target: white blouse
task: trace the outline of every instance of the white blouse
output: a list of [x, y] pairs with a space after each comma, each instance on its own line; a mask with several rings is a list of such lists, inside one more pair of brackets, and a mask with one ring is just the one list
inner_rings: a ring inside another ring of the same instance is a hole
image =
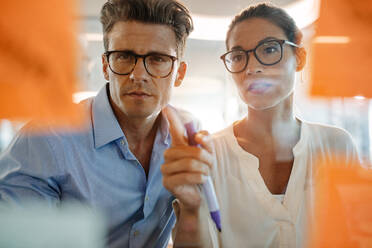
[[234, 136], [233, 125], [213, 135], [216, 152], [216, 164], [213, 169], [212, 174], [218, 200], [220, 205], [222, 232], [218, 232], [210, 220], [209, 226], [211, 236], [215, 247], [257, 247], [261, 248], [268, 247], [303, 247], [306, 240], [306, 226], [307, 208], [312, 209], [311, 204], [313, 184], [312, 175], [317, 158], [334, 160], [337, 154], [342, 153], [349, 162], [357, 159], [357, 151], [350, 135], [342, 129], [324, 125], [302, 122], [300, 139], [293, 149], [294, 161], [291, 173], [285, 194], [281, 199], [271, 193], [266, 186], [264, 181], [259, 172], [259, 162], [258, 158], [242, 149]]

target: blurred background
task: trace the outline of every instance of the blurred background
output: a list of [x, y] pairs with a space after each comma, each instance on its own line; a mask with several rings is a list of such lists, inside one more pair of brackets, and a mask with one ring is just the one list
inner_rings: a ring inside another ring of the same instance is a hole
[[[174, 89], [171, 104], [191, 112], [202, 123], [202, 127], [212, 133], [225, 127], [245, 114], [246, 110], [239, 98], [232, 80], [226, 71], [219, 57], [225, 52], [225, 44], [224, 40], [228, 26], [233, 16], [246, 6], [263, 1], [247, 0], [182, 0], [193, 14], [195, 29], [188, 41], [184, 59], [189, 63], [188, 71], [182, 86]], [[308, 63], [304, 71], [298, 74], [295, 95], [296, 114], [302, 119], [308, 121], [334, 125], [344, 128], [351, 133], [355, 141], [364, 164], [369, 163], [372, 153], [370, 142], [372, 133], [372, 114], [371, 101], [361, 95], [347, 98], [315, 98], [309, 97], [308, 93], [310, 74], [311, 42], [326, 42], [330, 43], [334, 41], [320, 38], [315, 39], [315, 23], [319, 14], [320, 0], [274, 0], [266, 1], [285, 8], [305, 34], [303, 42], [309, 54]], [[82, 60], [80, 74], [82, 84], [74, 96], [76, 102], [93, 95], [106, 83], [102, 73], [101, 56], [103, 52], [102, 29], [99, 20], [99, 11], [106, 0], [81, 0], [79, 9], [78, 24], [80, 28], [78, 40], [81, 48]], [[0, 151], [5, 149], [23, 123], [0, 119]]]

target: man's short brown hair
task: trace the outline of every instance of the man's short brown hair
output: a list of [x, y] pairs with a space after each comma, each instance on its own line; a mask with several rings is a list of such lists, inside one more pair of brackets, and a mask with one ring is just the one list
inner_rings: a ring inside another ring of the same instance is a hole
[[111, 30], [116, 22], [121, 21], [136, 21], [145, 23], [162, 24], [169, 26], [175, 32], [177, 51], [178, 56], [182, 56], [185, 47], [186, 39], [193, 29], [193, 22], [188, 9], [182, 4], [176, 0], [110, 0], [104, 4], [101, 10], [100, 20], [102, 24], [104, 37], [103, 39], [105, 52], [108, 50], [108, 34]]

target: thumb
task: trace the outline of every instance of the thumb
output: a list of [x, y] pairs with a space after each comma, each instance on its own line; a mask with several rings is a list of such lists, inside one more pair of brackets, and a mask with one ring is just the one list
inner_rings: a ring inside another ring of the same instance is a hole
[[187, 139], [185, 135], [185, 129], [183, 124], [177, 112], [177, 110], [169, 105], [167, 105], [162, 111], [169, 123], [169, 128], [172, 140], [172, 146], [184, 145], [188, 145], [188, 143]]

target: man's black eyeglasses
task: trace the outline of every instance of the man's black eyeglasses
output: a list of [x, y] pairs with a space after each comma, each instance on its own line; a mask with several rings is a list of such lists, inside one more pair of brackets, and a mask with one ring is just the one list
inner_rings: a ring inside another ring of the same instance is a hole
[[164, 78], [170, 75], [173, 69], [174, 62], [178, 58], [173, 56], [159, 53], [151, 53], [143, 55], [139, 55], [133, 52], [129, 51], [123, 51], [116, 50], [112, 51], [108, 51], [104, 53], [107, 59], [110, 68], [113, 73], [120, 75], [129, 75], [134, 69], [136, 65], [138, 58], [142, 58], [146, 70], [152, 77], [157, 78]]

